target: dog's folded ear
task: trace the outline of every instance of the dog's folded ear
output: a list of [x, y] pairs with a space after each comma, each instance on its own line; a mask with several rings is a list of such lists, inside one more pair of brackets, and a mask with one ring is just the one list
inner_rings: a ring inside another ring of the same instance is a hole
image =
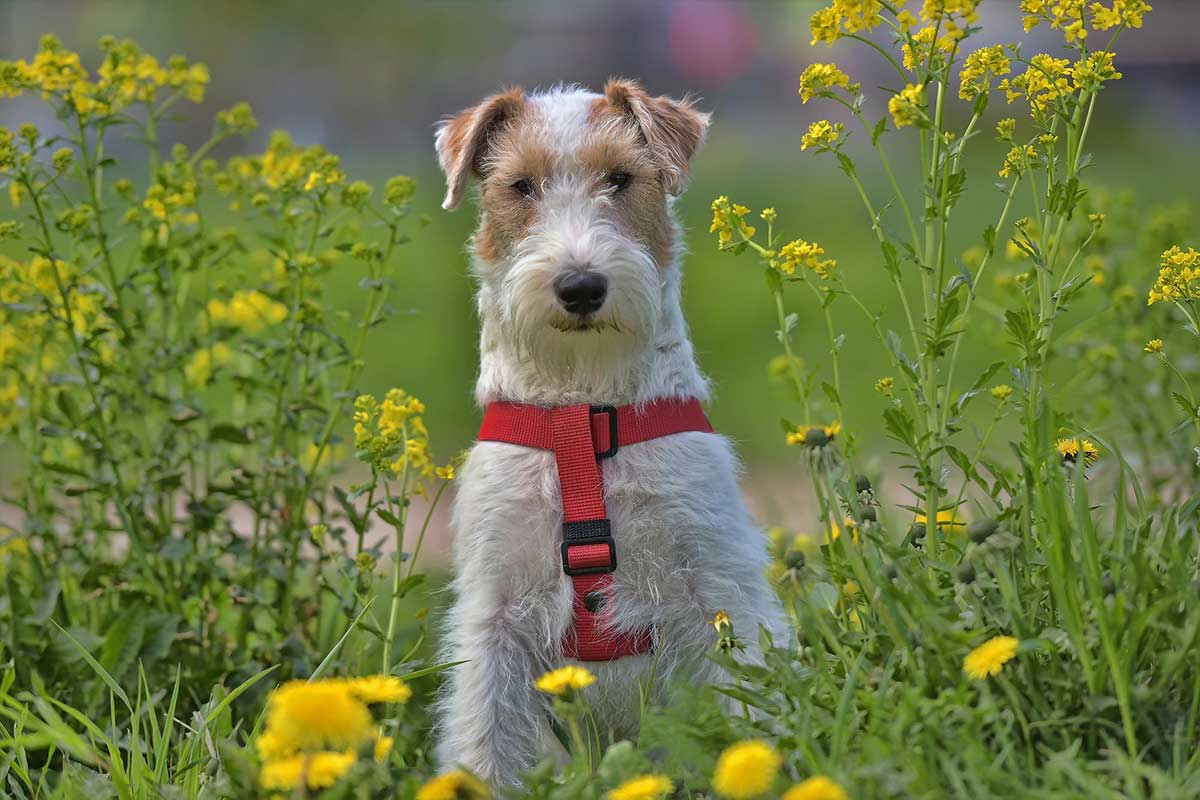
[[704, 140], [711, 115], [696, 110], [691, 99], [676, 100], [665, 96], [650, 96], [636, 81], [613, 77], [606, 84], [604, 93], [606, 101], [615, 111], [627, 117], [635, 124], [660, 165], [665, 190], [676, 197], [684, 190], [691, 160]]
[[525, 104], [524, 92], [519, 86], [485, 98], [481, 102], [438, 124], [435, 139], [436, 148], [440, 165], [446, 177], [447, 191], [443, 204], [444, 209], [453, 210], [461, 203], [470, 174], [481, 176], [489, 145], [497, 131], [520, 114]]

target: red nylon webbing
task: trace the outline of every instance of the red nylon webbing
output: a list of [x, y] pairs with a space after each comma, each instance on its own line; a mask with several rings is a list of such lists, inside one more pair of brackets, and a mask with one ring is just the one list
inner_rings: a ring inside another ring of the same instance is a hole
[[[564, 507], [564, 524], [596, 522], [601, 525], [607, 524], [603, 495], [603, 478], [597, 455], [611, 451], [612, 410], [580, 405], [549, 408], [513, 403], [492, 403], [487, 408], [478, 438], [482, 441], [498, 441], [554, 451]], [[583, 661], [605, 661], [650, 651], [653, 639], [649, 628], [631, 632], [612, 632], [603, 625], [603, 608], [612, 584], [611, 540], [573, 544], [567, 537], [564, 557], [570, 569], [595, 568], [609, 571], [570, 575], [573, 586], [573, 624], [563, 643], [563, 655]], [[623, 446], [686, 431], [713, 432], [697, 400], [660, 399], [640, 406], [621, 406], [616, 409], [618, 446]], [[588, 608], [590, 598], [595, 611]]]

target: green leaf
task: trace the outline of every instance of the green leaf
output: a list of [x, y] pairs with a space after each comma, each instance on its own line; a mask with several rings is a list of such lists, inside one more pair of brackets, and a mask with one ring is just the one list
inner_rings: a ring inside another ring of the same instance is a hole
[[223, 441], [238, 444], [249, 444], [252, 440], [246, 431], [236, 426], [225, 423], [214, 425], [209, 434], [209, 441]]
[[54, 627], [73, 644], [83, 658], [117, 697], [121, 699], [128, 710], [132, 713], [134, 709], [127, 695], [110, 673], [87, 651], [80, 642], [65, 629], [60, 626], [55, 620], [49, 620]]

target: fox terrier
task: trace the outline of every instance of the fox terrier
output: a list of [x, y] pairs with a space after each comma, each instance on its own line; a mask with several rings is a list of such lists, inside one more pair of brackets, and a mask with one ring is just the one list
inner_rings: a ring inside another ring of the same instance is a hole
[[464, 466], [453, 515], [456, 600], [448, 617], [444, 656], [453, 666], [439, 702], [438, 761], [446, 768], [460, 766], [497, 784], [512, 784], [554, 746], [549, 697], [534, 686], [540, 674], [567, 663], [584, 663], [597, 680], [584, 694], [601, 730], [615, 740], [635, 736], [643, 703], [673, 680], [718, 681], [720, 669], [703, 655], [715, 643], [714, 614], [725, 610], [745, 635], [748, 658], [758, 659], [756, 630], [764, 625], [781, 644], [790, 634], [778, 600], [763, 573], [768, 561], [764, 537], [744, 506], [737, 484], [739, 465], [728, 441], [710, 430], [698, 403], [708, 400], [709, 384], [698, 368], [680, 305], [682, 238], [671, 204], [684, 189], [690, 162], [704, 139], [709, 118], [687, 101], [649, 95], [635, 81], [613, 79], [601, 95], [574, 86], [527, 94], [518, 87], [496, 94], [438, 125], [435, 148], [448, 185], [443, 208], [457, 208], [473, 175], [479, 180], [479, 219], [469, 244], [482, 332], [476, 398], [486, 410], [483, 429]]

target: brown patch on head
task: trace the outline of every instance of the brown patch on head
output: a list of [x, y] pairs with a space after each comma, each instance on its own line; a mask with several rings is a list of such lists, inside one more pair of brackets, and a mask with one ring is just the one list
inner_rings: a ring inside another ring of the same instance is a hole
[[[579, 159], [598, 179], [597, 191], [608, 191], [613, 211], [619, 225], [647, 248], [657, 264], [664, 266], [670, 263], [678, 231], [667, 207], [665, 186], [660, 178], [660, 165], [637, 127], [621, 116], [596, 112], [594, 106], [591, 127], [578, 153]], [[609, 185], [609, 177], [622, 172], [630, 178], [623, 188], [617, 189]], [[601, 98], [598, 102], [607, 106], [607, 101]]]
[[[531, 109], [496, 135], [481, 166], [481, 223], [472, 240], [476, 254], [486, 262], [494, 262], [511, 253], [516, 243], [523, 239], [535, 221], [540, 187], [551, 177], [554, 166], [554, 153], [537, 137], [538, 124]], [[531, 196], [525, 196], [517, 186], [518, 182], [527, 182]]]
[[442, 206], [449, 210], [456, 208], [461, 201], [469, 176], [473, 174], [482, 177], [484, 166], [498, 137], [520, 119], [527, 107], [523, 91], [518, 86], [484, 99], [481, 103], [465, 110], [440, 125], [436, 134], [436, 147], [440, 164], [446, 176], [447, 193]]
[[593, 108], [593, 117], [614, 113], [632, 122], [658, 164], [664, 189], [671, 195], [680, 195], [686, 184], [690, 161], [702, 144], [709, 122], [709, 115], [696, 110], [689, 99], [678, 101], [665, 96], [652, 97], [634, 81], [626, 79], [610, 79], [605, 87], [604, 96]]

